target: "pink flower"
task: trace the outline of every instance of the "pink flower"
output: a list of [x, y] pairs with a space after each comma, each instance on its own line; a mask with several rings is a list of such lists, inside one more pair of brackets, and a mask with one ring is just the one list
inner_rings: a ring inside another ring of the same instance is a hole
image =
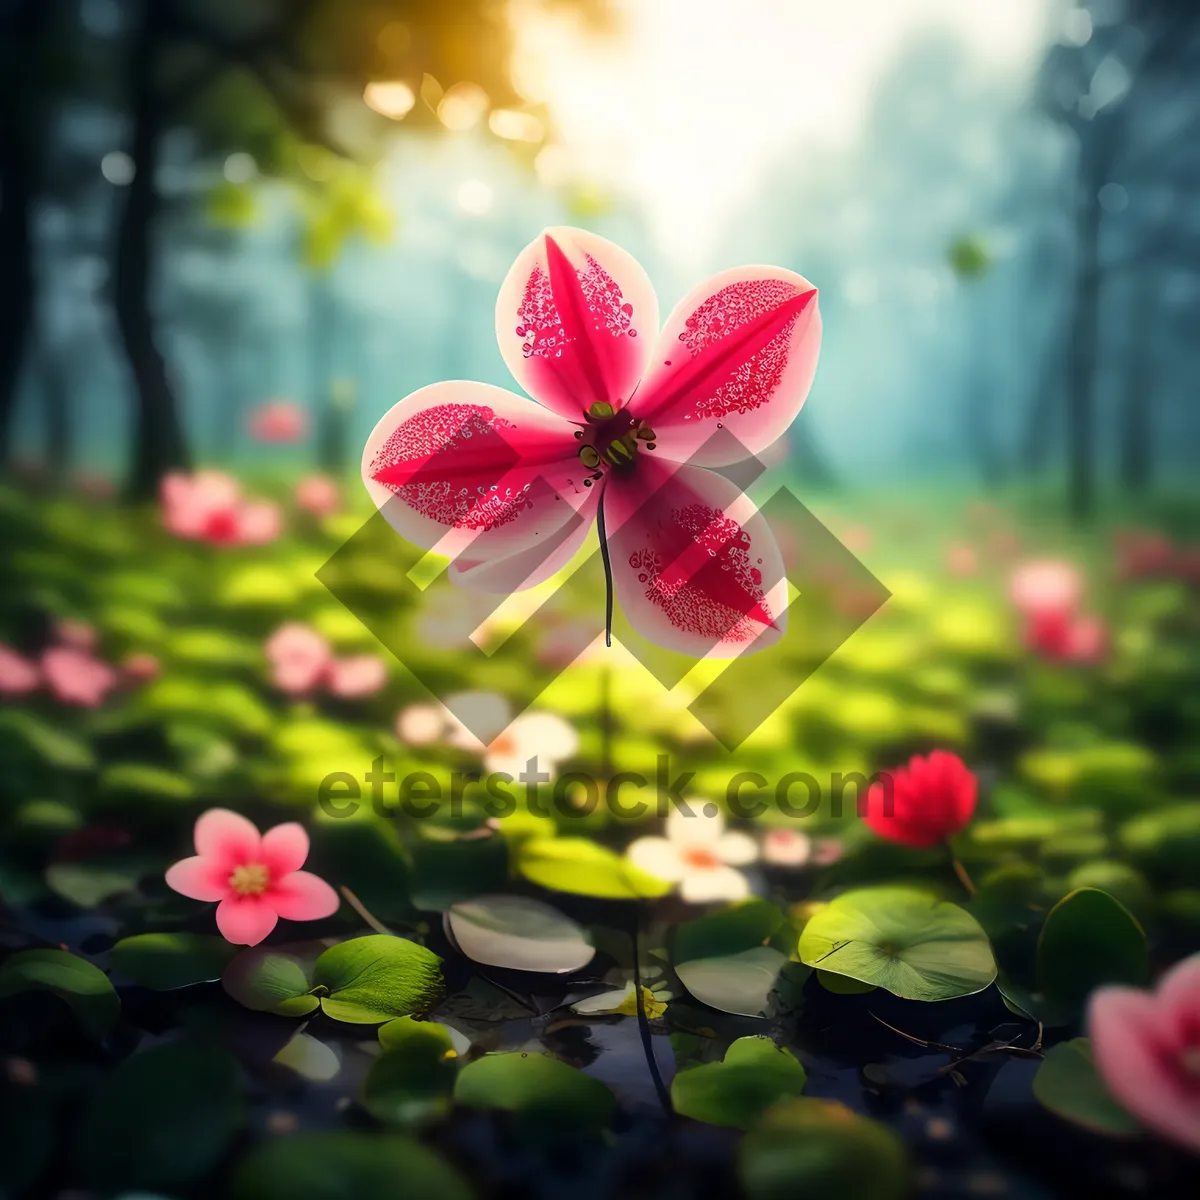
[[926, 757], [913, 756], [906, 767], [897, 767], [886, 773], [891, 779], [890, 787], [882, 780], [871, 785], [868, 794], [868, 808], [863, 820], [880, 837], [911, 847], [929, 848], [957, 834], [968, 824], [975, 810], [977, 797], [977, 779], [963, 761], [950, 751], [935, 750]]
[[150, 682], [157, 677], [160, 671], [160, 664], [157, 658], [149, 653], [137, 652], [128, 656], [121, 665], [121, 669], [126, 681], [136, 686]]
[[799, 868], [808, 863], [813, 853], [813, 845], [811, 839], [802, 832], [785, 828], [777, 828], [766, 831], [762, 843], [762, 860], [769, 865], [790, 868]]
[[382, 659], [373, 655], [359, 655], [335, 660], [329, 665], [327, 683], [329, 691], [334, 695], [344, 698], [359, 698], [374, 694], [381, 690], [387, 682], [386, 665]]
[[0, 643], [0, 696], [16, 696], [25, 695], [36, 689], [40, 682], [41, 676], [37, 665], [4, 645]]
[[297, 442], [306, 434], [308, 426], [308, 415], [302, 407], [290, 400], [276, 399], [259, 405], [249, 413], [249, 427], [252, 437], [262, 442], [279, 443]]
[[61, 703], [91, 708], [99, 706], [118, 681], [117, 673], [112, 667], [84, 651], [64, 646], [55, 646], [44, 651], [41, 660], [41, 672], [53, 696]]
[[519, 255], [499, 291], [496, 324], [501, 353], [511, 372], [540, 405], [491, 385], [459, 381], [434, 384], [404, 398], [380, 420], [366, 444], [361, 467], [367, 489], [387, 520], [406, 539], [451, 557], [450, 577], [465, 588], [505, 593], [537, 585], [566, 564], [587, 539], [594, 517], [610, 553], [612, 583], [628, 619], [645, 638], [688, 654], [726, 656], [761, 648], [782, 636], [786, 601], [781, 555], [765, 522], [733, 483], [703, 468], [732, 464], [771, 446], [791, 424], [807, 395], [816, 368], [821, 329], [816, 290], [805, 278], [779, 267], [743, 267], [714, 276], [682, 300], [659, 331], [657, 298], [643, 268], [619, 247], [583, 229], [560, 228], [544, 232]]
[[1194, 955], [1168, 970], [1154, 992], [1121, 986], [1104, 986], [1091, 995], [1087, 1020], [1096, 1069], [1114, 1098], [1149, 1129], [1193, 1151], [1200, 1152], [1200, 955]]
[[166, 528], [178, 537], [218, 544], [261, 544], [274, 540], [281, 531], [281, 517], [277, 506], [266, 501], [246, 501], [235, 479], [219, 471], [201, 470], [190, 476], [173, 472], [164, 477], [160, 490], [163, 521]]
[[1080, 602], [1083, 592], [1083, 579], [1079, 569], [1072, 564], [1062, 560], [1047, 559], [1028, 561], [1017, 567], [1010, 578], [1009, 591], [1011, 600], [1018, 611], [1028, 617], [1049, 613], [1060, 613], [1074, 610]]
[[303, 695], [313, 690], [325, 681], [333, 659], [331, 647], [321, 635], [309, 627], [293, 622], [281, 626], [268, 640], [264, 648], [272, 669], [272, 682], [279, 690], [292, 695]]
[[295, 921], [318, 920], [332, 915], [340, 905], [336, 891], [327, 883], [311, 873], [300, 870], [309, 853], [309, 838], [303, 827], [296, 822], [277, 825], [262, 835], [249, 820], [230, 810], [217, 808], [206, 811], [196, 822], [194, 834], [196, 856], [177, 861], [166, 873], [166, 883], [178, 893], [200, 901], [220, 901], [216, 914], [217, 927], [224, 938], [234, 944], [257, 945], [274, 929], [279, 917]]
[[1027, 647], [1044, 658], [1053, 661], [1093, 663], [1103, 658], [1108, 646], [1108, 629], [1100, 618], [1090, 615], [1078, 615], [1069, 611], [1047, 611], [1031, 614], [1025, 621], [1023, 639]]
[[337, 511], [340, 505], [340, 491], [336, 483], [324, 476], [315, 475], [306, 477], [298, 482], [293, 496], [298, 507], [319, 518], [323, 518]]

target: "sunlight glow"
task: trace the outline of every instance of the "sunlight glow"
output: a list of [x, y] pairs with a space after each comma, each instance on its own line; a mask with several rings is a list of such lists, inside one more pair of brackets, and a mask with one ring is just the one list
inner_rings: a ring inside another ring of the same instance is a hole
[[380, 81], [368, 83], [364, 91], [364, 102], [375, 111], [393, 120], [401, 120], [414, 107], [416, 97], [411, 87], [406, 83], [399, 81]]

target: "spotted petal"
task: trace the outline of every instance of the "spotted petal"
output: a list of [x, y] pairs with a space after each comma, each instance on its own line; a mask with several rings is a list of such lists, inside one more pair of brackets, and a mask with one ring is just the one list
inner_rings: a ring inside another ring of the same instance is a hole
[[367, 441], [362, 462], [363, 479], [370, 495], [393, 528], [409, 541], [456, 559], [464, 555], [473, 562], [518, 552], [559, 529], [588, 498], [572, 426], [527, 399], [486, 384], [454, 381], [424, 387], [396, 404], [378, 423]]
[[558, 227], [547, 230], [521, 252], [502, 285], [497, 301], [496, 326], [500, 350], [513, 376], [532, 397], [568, 419], [580, 423], [591, 404], [600, 400], [618, 408], [628, 401], [642, 375], [658, 326], [658, 304], [652, 285], [638, 262], [615, 244], [581, 229]]
[[706, 466], [726, 465], [767, 449], [787, 430], [806, 399], [815, 373], [822, 334], [815, 287], [800, 275], [781, 268], [745, 267], [720, 273], [697, 287], [674, 308], [661, 334], [631, 409], [654, 430], [661, 455]]
[[612, 477], [605, 489], [604, 500], [615, 590], [627, 619], [640, 634], [656, 644], [695, 657], [729, 658], [764, 648], [782, 636], [786, 610], [786, 583], [780, 550], [765, 521], [736, 486], [720, 475], [698, 468], [672, 465], [648, 456], [629, 477]]

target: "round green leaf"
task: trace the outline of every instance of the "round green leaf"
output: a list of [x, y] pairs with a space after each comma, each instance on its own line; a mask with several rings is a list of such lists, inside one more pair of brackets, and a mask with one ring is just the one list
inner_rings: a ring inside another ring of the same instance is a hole
[[516, 854], [519, 872], [532, 882], [547, 889], [608, 899], [638, 899], [666, 895], [672, 885], [646, 873], [611, 851], [586, 838], [545, 838], [535, 837], [523, 843]]
[[816, 913], [806, 925], [799, 939], [799, 958], [808, 965], [884, 988], [899, 997], [927, 1001], [942, 1000], [980, 992], [996, 978], [996, 964], [986, 935], [976, 920], [964, 909], [921, 892], [901, 887], [878, 887], [847, 892]]
[[1143, 986], [1148, 980], [1148, 955], [1145, 936], [1139, 924], [1123, 905], [1105, 892], [1086, 886], [1068, 894], [1051, 909], [1042, 928], [1037, 947], [1037, 988], [1054, 1015], [1067, 1020], [1079, 1012], [1092, 989], [1111, 982]]
[[763, 1035], [737, 1039], [729, 1047], [721, 1063], [707, 1063], [678, 1072], [671, 1084], [671, 1098], [676, 1111], [685, 1116], [711, 1124], [749, 1128], [764, 1111], [782, 1098], [800, 1095], [806, 1082], [806, 1071], [792, 1054]]
[[206, 1173], [223, 1155], [243, 1121], [243, 1111], [238, 1064], [220, 1048], [177, 1042], [133, 1055], [102, 1080], [86, 1102], [78, 1134], [77, 1153], [86, 1181], [97, 1189], [173, 1187], [187, 1183]]
[[304, 1078], [314, 1082], [327, 1082], [337, 1075], [341, 1067], [341, 1060], [335, 1048], [304, 1032], [298, 1032], [274, 1056], [273, 1061], [292, 1070]]
[[229, 995], [247, 1008], [288, 1016], [301, 1016], [316, 1010], [320, 1000], [312, 993], [314, 967], [325, 947], [318, 942], [287, 945], [250, 947], [237, 953], [221, 973], [222, 986]]
[[853, 978], [818, 969], [816, 973], [817, 980], [823, 988], [831, 993], [841, 995], [853, 995], [866, 994], [876, 990], [875, 985], [865, 983]]
[[440, 958], [424, 947], [403, 938], [386, 935], [372, 935], [338, 944], [325, 951], [317, 961], [313, 976], [313, 983], [327, 992], [320, 997], [323, 1011], [332, 1018], [350, 1023], [369, 1024], [426, 1011], [441, 994], [443, 987]]
[[1090, 1039], [1080, 1037], [1054, 1046], [1047, 1053], [1034, 1078], [1033, 1094], [1044, 1107], [1068, 1120], [1097, 1132], [1117, 1136], [1129, 1136], [1139, 1132], [1139, 1125], [1111, 1096], [1095, 1070]]
[[93, 1038], [102, 1039], [113, 1029], [120, 1015], [120, 1001], [108, 976], [93, 964], [66, 951], [55, 949], [35, 949], [16, 952], [0, 966], [0, 998], [32, 990], [47, 990], [58, 996], [70, 1006], [82, 1028]]
[[457, 1071], [457, 1054], [449, 1031], [442, 1025], [432, 1022], [420, 1022], [404, 1016], [381, 1027], [378, 1037], [385, 1052], [373, 1063], [363, 1085], [362, 1105], [377, 1119], [386, 1123], [413, 1125], [443, 1116], [449, 1108]]
[[467, 1065], [459, 1071], [454, 1091], [455, 1102], [470, 1107], [499, 1109], [520, 1114], [534, 1121], [561, 1126], [598, 1128], [607, 1125], [615, 1106], [615, 1097], [603, 1083], [564, 1063], [537, 1052], [492, 1053]]
[[45, 872], [46, 883], [53, 892], [80, 908], [88, 909], [97, 907], [108, 899], [131, 892], [135, 889], [140, 872], [136, 867], [82, 862], [65, 862], [48, 865]]
[[491, 895], [456, 903], [445, 913], [445, 926], [461, 952], [473, 961], [496, 967], [554, 974], [570, 973], [586, 966], [596, 953], [586, 929], [550, 906], [535, 899], [512, 895]]
[[857, 1200], [901, 1200], [909, 1194], [909, 1169], [902, 1139], [884, 1125], [858, 1115], [836, 1102], [805, 1098], [789, 1099], [772, 1108], [743, 1139], [739, 1159], [739, 1176], [748, 1200], [794, 1200], [798, 1197], [848, 1197]]
[[772, 1007], [771, 999], [781, 972], [789, 960], [785, 955], [772, 947], [760, 945], [737, 953], [715, 958], [696, 959], [676, 965], [676, 974], [690, 994], [699, 1001], [722, 1012], [751, 1017], [764, 1017]]
[[244, 1158], [235, 1171], [232, 1189], [233, 1200], [365, 1200], [402, 1193], [406, 1200], [471, 1200], [471, 1190], [459, 1172], [433, 1151], [407, 1138], [352, 1132], [318, 1132], [278, 1138], [265, 1142]]
[[113, 970], [138, 985], [157, 991], [168, 991], [218, 979], [230, 961], [237, 953], [237, 948], [219, 937], [188, 933], [146, 933], [117, 941], [110, 952], [110, 963]]

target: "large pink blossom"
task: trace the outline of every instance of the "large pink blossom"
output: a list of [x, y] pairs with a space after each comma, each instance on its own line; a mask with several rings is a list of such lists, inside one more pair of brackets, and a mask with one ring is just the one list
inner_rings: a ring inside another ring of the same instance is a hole
[[52, 646], [44, 652], [41, 658], [41, 673], [51, 694], [61, 703], [90, 708], [98, 707], [118, 683], [118, 674], [112, 667], [86, 651], [69, 646]]
[[273, 930], [279, 917], [295, 921], [318, 920], [332, 915], [340, 905], [336, 891], [322, 879], [301, 869], [309, 853], [309, 837], [301, 825], [293, 822], [275, 826], [262, 835], [250, 821], [235, 812], [220, 808], [206, 811], [196, 822], [194, 833], [195, 856], [176, 862], [166, 873], [166, 882], [173, 890], [195, 900], [220, 902], [216, 914], [217, 927], [224, 938], [234, 944], [257, 945]]
[[1094, 992], [1089, 1002], [1088, 1025], [1096, 1068], [1112, 1095], [1144, 1125], [1178, 1144], [1200, 1154], [1200, 954], [1180, 962], [1163, 976], [1155, 993], [1123, 986], [1105, 986]]
[[281, 519], [278, 506], [266, 501], [245, 499], [237, 481], [225, 473], [213, 470], [201, 470], [192, 475], [172, 472], [163, 478], [160, 490], [163, 523], [168, 530], [178, 537], [225, 545], [262, 544], [275, 540], [281, 532]]
[[387, 682], [386, 664], [380, 657], [368, 654], [336, 658], [327, 640], [315, 630], [298, 622], [289, 622], [277, 629], [263, 647], [270, 665], [272, 682], [280, 690], [290, 695], [303, 696], [320, 689], [345, 699], [361, 698], [379, 692]]
[[657, 297], [641, 265], [615, 244], [577, 228], [548, 229], [520, 253], [499, 291], [495, 321], [501, 353], [514, 377], [539, 404], [497, 387], [463, 380], [430, 385], [401, 400], [380, 420], [366, 444], [361, 467], [366, 487], [385, 517], [404, 538], [451, 557], [450, 577], [466, 588], [503, 593], [536, 585], [566, 564], [587, 539], [594, 518], [611, 561], [610, 578], [631, 625], [654, 642], [694, 655], [731, 655], [762, 647], [782, 635], [786, 601], [781, 556], [769, 529], [735, 484], [706, 468], [729, 465], [768, 448], [786, 431], [807, 396], [816, 368], [821, 328], [815, 287], [800, 275], [778, 267], [744, 267], [723, 272], [701, 284], [679, 303], [659, 330]]

